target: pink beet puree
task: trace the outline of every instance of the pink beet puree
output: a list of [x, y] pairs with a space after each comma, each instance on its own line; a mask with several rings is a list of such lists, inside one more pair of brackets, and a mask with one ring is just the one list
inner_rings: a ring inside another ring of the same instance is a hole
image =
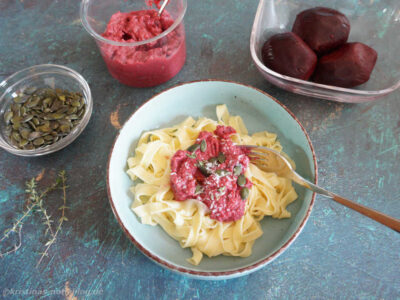
[[[100, 47], [102, 55], [112, 76], [127, 85], [137, 87], [148, 87], [157, 85], [167, 81], [176, 75], [180, 70], [185, 62], [186, 54], [185, 37], [183, 25], [182, 23], [164, 37], [150, 43], [138, 46], [116, 46], [106, 43], [101, 43]], [[134, 11], [125, 13], [119, 12], [112, 15], [108, 24], [102, 36], [107, 39], [119, 42], [125, 42], [129, 43], [147, 40], [157, 36], [166, 30], [175, 22], [167, 11], [164, 11], [162, 15], [158, 16], [157, 10], [148, 10]]]
[[[246, 199], [241, 198], [240, 191], [245, 187], [250, 189], [252, 184], [246, 177], [244, 187], [238, 186], [238, 177], [241, 173], [243, 177], [249, 163], [249, 158], [241, 148], [233, 144], [230, 137], [235, 131], [232, 127], [219, 125], [213, 133], [201, 131], [194, 145], [187, 150], [180, 150], [175, 153], [171, 160], [171, 171], [170, 180], [173, 192], [176, 200], [181, 201], [189, 199], [195, 199], [206, 204], [210, 211], [210, 218], [224, 222], [235, 221], [241, 218], [244, 214]], [[199, 147], [202, 143], [206, 145], [206, 149]], [[193, 150], [193, 146], [199, 148]]]

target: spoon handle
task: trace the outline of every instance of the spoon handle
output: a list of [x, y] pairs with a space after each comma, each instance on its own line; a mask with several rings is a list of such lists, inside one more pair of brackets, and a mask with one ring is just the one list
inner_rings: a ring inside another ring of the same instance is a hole
[[352, 209], [357, 211], [362, 214], [388, 227], [398, 232], [400, 232], [400, 220], [389, 216], [380, 212], [349, 200], [338, 195], [332, 193], [333, 195], [331, 198], [335, 201]]
[[315, 192], [326, 196], [341, 204], [350, 208], [378, 222], [400, 233], [400, 220], [389, 216], [380, 212], [365, 206], [357, 203], [326, 190], [316, 185], [305, 179], [295, 172], [293, 172], [295, 176], [294, 175], [292, 179], [299, 184]]

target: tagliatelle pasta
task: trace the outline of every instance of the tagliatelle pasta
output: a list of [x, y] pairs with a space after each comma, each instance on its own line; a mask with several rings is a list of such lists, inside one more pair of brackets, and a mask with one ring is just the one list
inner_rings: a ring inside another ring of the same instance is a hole
[[179, 150], [185, 149], [194, 144], [200, 132], [205, 131], [213, 132], [219, 125], [232, 126], [237, 132], [230, 137], [237, 146], [242, 144], [264, 146], [281, 152], [282, 148], [275, 134], [264, 131], [249, 135], [246, 126], [240, 116], [231, 116], [225, 104], [216, 107], [217, 121], [202, 117], [196, 120], [190, 117], [177, 126], [145, 132], [139, 140], [134, 156], [128, 159], [128, 174], [133, 181], [140, 179], [131, 188], [134, 198], [131, 208], [141, 220], [142, 224], [159, 225], [184, 248], [191, 248], [193, 256], [187, 260], [194, 265], [199, 264], [204, 254], [210, 257], [221, 255], [227, 255], [245, 257], [251, 255], [252, 247], [256, 239], [260, 237], [263, 233], [259, 223], [265, 215], [275, 218], [289, 218], [291, 213], [286, 210], [287, 205], [294, 201], [298, 197], [289, 179], [279, 177], [275, 174], [262, 171], [255, 164], [250, 163], [245, 175], [253, 184], [246, 200], [244, 215], [239, 220], [230, 222], [221, 222], [210, 218], [207, 207], [203, 202], [193, 199], [182, 201], [176, 201], [170, 185], [171, 157]]

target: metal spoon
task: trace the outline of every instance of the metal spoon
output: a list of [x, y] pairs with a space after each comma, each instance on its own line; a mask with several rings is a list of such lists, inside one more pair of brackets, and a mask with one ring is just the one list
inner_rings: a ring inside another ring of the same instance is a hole
[[400, 220], [392, 217], [352, 201], [335, 194], [320, 187], [305, 179], [297, 173], [294, 170], [290, 162], [281, 154], [274, 150], [264, 147], [258, 146], [244, 145], [243, 147], [249, 151], [248, 155], [251, 161], [261, 169], [268, 172], [274, 172], [279, 176], [288, 178], [301, 185], [315, 192], [326, 196], [341, 204], [346, 206], [400, 233]]

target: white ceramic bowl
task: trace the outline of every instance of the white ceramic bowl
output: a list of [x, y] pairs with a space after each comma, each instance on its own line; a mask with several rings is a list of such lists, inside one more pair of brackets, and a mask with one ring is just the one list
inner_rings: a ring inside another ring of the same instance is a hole
[[221, 81], [200, 81], [179, 85], [154, 96], [142, 106], [127, 120], [116, 139], [111, 151], [108, 165], [107, 184], [109, 200], [114, 213], [123, 230], [139, 250], [155, 262], [171, 270], [200, 279], [225, 279], [246, 275], [266, 265], [282, 253], [296, 238], [304, 226], [312, 208], [315, 195], [311, 191], [295, 186], [299, 198], [287, 208], [292, 214], [292, 218], [279, 220], [266, 217], [261, 223], [264, 234], [254, 243], [252, 255], [246, 258], [221, 256], [211, 258], [205, 257], [198, 266], [193, 266], [185, 260], [191, 256], [191, 249], [182, 249], [177, 241], [173, 239], [158, 226], [143, 225], [130, 208], [133, 199], [128, 190], [133, 184], [127, 174], [127, 158], [132, 155], [141, 134], [145, 131], [177, 124], [188, 116], [197, 117], [203, 116], [216, 119], [215, 110], [216, 105], [225, 103], [232, 115], [241, 115], [250, 132], [266, 130], [277, 133], [285, 151], [296, 163], [298, 172], [313, 181], [317, 182], [317, 163], [311, 142], [304, 129], [291, 112], [276, 100], [260, 90], [237, 83]]

